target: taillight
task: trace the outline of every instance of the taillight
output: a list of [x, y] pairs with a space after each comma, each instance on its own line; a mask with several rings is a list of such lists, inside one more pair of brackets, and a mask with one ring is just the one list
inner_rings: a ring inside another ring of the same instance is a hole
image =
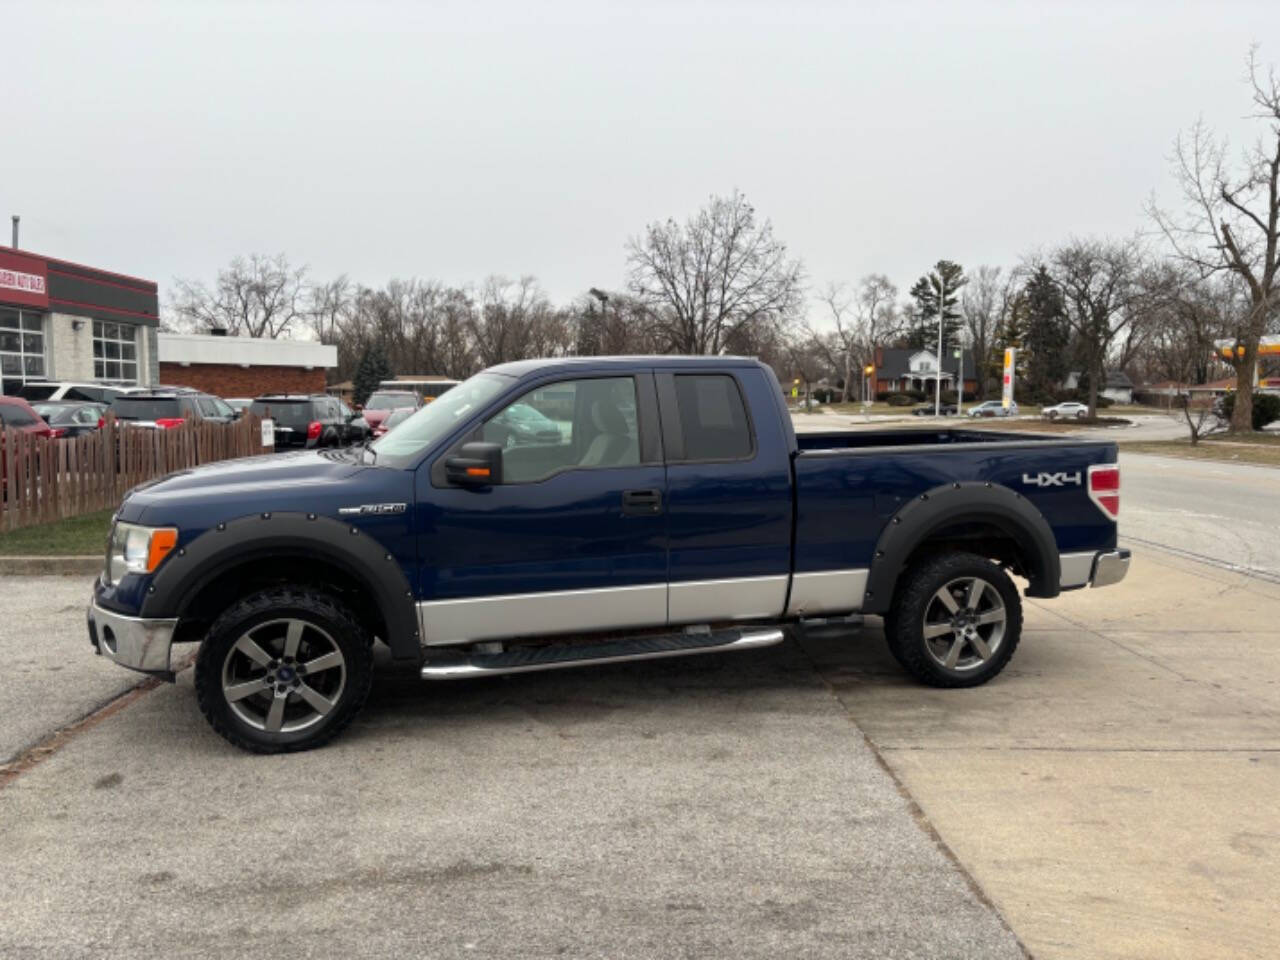
[[1110, 519], [1118, 518], [1120, 506], [1120, 470], [1118, 464], [1099, 464], [1088, 467], [1089, 496]]
[[102, 429], [105, 424], [105, 417], [100, 417], [97, 423], [97, 429]]
[[165, 429], [169, 429], [179, 427], [185, 422], [183, 418], [157, 418], [155, 421], [156, 426]]
[[322, 432], [322, 424], [318, 421], [313, 421], [308, 425], [307, 436], [308, 440], [314, 440], [319, 438]]

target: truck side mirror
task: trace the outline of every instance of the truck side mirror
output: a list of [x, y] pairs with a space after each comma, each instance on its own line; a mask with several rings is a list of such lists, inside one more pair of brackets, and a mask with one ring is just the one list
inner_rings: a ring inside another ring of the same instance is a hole
[[502, 483], [502, 446], [496, 443], [480, 442], [470, 442], [463, 445], [456, 454], [446, 459], [446, 479], [452, 484], [461, 486], [478, 487], [497, 485]]

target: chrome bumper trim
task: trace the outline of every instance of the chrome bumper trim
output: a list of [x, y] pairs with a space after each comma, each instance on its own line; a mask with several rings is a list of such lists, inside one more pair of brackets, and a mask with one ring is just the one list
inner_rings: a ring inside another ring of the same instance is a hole
[[1090, 582], [1093, 587], [1103, 587], [1117, 583], [1124, 579], [1127, 574], [1130, 562], [1131, 554], [1130, 550], [1121, 548], [1114, 551], [1102, 553], [1097, 556]]
[[129, 617], [103, 608], [92, 601], [87, 612], [91, 634], [98, 652], [121, 666], [148, 673], [168, 673], [170, 669], [170, 656], [172, 637], [178, 619], [152, 619]]
[[1089, 551], [1081, 553], [1060, 554], [1060, 588], [1064, 590], [1080, 588], [1089, 585], [1098, 551]]

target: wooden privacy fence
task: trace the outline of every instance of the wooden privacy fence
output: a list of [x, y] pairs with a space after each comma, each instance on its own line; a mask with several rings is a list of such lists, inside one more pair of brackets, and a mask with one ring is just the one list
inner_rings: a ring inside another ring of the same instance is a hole
[[175, 471], [217, 461], [273, 452], [274, 446], [262, 446], [261, 418], [246, 413], [240, 420], [227, 424], [188, 421], [169, 429], [131, 426], [108, 417], [100, 430], [75, 438], [45, 438], [14, 430], [5, 430], [0, 441], [0, 472], [3, 488], [0, 530], [10, 530], [115, 507], [130, 488]]

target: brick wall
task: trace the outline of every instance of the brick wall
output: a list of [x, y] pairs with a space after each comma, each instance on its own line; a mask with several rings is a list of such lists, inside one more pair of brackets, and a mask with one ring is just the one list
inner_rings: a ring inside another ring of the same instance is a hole
[[319, 393], [324, 391], [326, 378], [324, 369], [283, 366], [251, 366], [247, 368], [236, 365], [212, 364], [193, 364], [188, 365], [160, 362], [159, 367], [159, 383], [170, 386], [186, 386], [223, 397], [252, 397], [267, 393]]

